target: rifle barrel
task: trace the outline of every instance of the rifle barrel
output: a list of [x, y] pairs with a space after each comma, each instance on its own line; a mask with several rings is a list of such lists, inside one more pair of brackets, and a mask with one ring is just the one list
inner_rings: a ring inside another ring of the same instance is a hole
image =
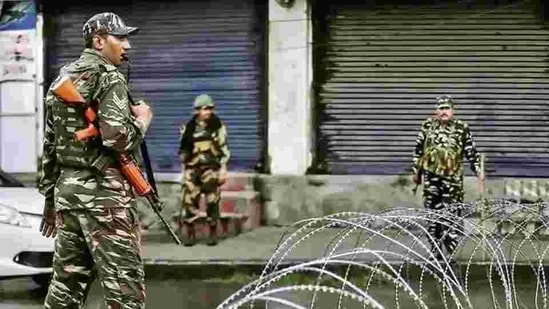
[[157, 216], [161, 221], [165, 228], [165, 229], [173, 240], [174, 240], [177, 245], [181, 245], [181, 241], [180, 240], [175, 233], [172, 228], [169, 224], [164, 218], [160, 212], [160, 209], [162, 209], [161, 202], [157, 197], [156, 195], [153, 196], [154, 193], [151, 193], [145, 196], [151, 207]]
[[165, 229], [171, 237], [176, 243], [176, 244], [181, 245], [181, 241], [180, 240], [175, 233], [172, 228], [162, 215], [161, 213], [162, 207], [162, 203], [158, 197], [155, 192], [150, 192], [144, 196], [151, 207], [157, 216], [161, 221], [165, 228]]

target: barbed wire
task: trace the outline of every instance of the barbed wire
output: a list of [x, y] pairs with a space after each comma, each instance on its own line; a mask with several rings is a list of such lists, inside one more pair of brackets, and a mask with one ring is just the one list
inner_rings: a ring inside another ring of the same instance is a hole
[[[300, 221], [288, 228], [258, 278], [243, 287], [220, 304], [218, 308], [254, 307], [256, 303], [275, 304], [289, 308], [326, 308], [326, 301], [331, 300], [335, 308], [343, 308], [352, 303], [368, 307], [380, 308], [391, 307], [399, 308], [406, 302], [411, 301], [420, 308], [439, 306], [446, 308], [483, 308], [487, 307], [518, 308], [523, 306], [522, 293], [517, 284], [518, 267], [529, 270], [528, 274], [532, 280], [530, 288], [535, 290], [534, 297], [529, 303], [537, 308], [547, 308], [547, 277], [545, 265], [549, 262], [547, 242], [549, 234], [549, 203], [543, 201], [528, 203], [504, 199], [486, 199], [477, 201], [451, 204], [441, 210], [398, 208], [378, 213], [346, 212]], [[438, 224], [448, 231], [454, 231], [460, 235], [457, 247], [453, 252], [440, 256], [444, 250], [428, 231], [430, 224]], [[483, 267], [491, 304], [480, 304], [472, 298], [471, 283], [479, 277], [478, 267]], [[312, 250], [316, 237], [321, 238], [321, 253], [304, 261], [300, 260], [298, 251], [304, 248]], [[387, 300], [386, 293], [378, 292], [390, 290], [387, 286], [393, 286], [393, 300]], [[439, 298], [433, 299], [433, 283]], [[307, 283], [298, 282], [303, 277], [311, 282]], [[437, 244], [435, 249], [429, 246]]]

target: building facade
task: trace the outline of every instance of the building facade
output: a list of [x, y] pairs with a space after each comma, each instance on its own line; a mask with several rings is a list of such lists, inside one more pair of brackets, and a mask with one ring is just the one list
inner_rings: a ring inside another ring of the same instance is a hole
[[316, 169], [334, 174], [361, 174], [394, 175], [410, 173], [411, 155], [421, 122], [434, 111], [435, 97], [449, 94], [457, 101], [455, 116], [469, 123], [478, 149], [486, 155], [486, 167], [488, 176], [509, 177], [544, 177], [549, 171], [547, 112], [549, 67], [547, 61], [549, 46], [549, 30], [541, 1], [525, 1], [315, 1], [313, 5], [314, 34], [314, 85], [316, 122]]
[[[141, 26], [140, 33], [132, 38], [130, 85], [135, 97], [142, 97], [152, 102], [155, 118], [147, 138], [155, 172], [176, 179], [180, 169], [177, 157], [178, 127], [192, 115], [192, 98], [201, 93], [210, 93], [218, 103], [218, 113], [228, 125], [229, 142], [233, 155], [230, 168], [234, 171], [287, 175], [324, 174], [399, 175], [408, 174], [416, 135], [421, 123], [434, 110], [434, 99], [441, 94], [451, 95], [457, 101], [456, 116], [470, 124], [479, 150], [485, 154], [488, 177], [542, 177], [549, 172], [547, 109], [549, 70], [549, 34], [542, 1], [437, 1], [435, 5], [422, 1], [333, 1], [279, 0], [151, 1], [139, 0], [111, 4], [105, 1], [92, 1], [55, 7], [53, 3], [42, 2], [39, 10], [44, 17], [43, 36], [38, 41], [44, 44], [44, 85], [48, 86], [62, 65], [78, 56], [82, 49], [81, 26], [92, 14], [102, 11], [112, 11], [124, 17], [128, 24]], [[35, 138], [29, 151], [40, 157], [41, 105], [35, 102], [35, 127], [29, 129]], [[3, 84], [2, 101], [13, 100], [19, 90]], [[18, 171], [2, 160], [2, 169], [15, 172], [28, 172], [25, 168]], [[1, 141], [2, 150], [12, 145]]]
[[139, 33], [129, 39], [133, 49], [129, 54], [132, 65], [121, 67], [121, 71], [129, 76], [130, 89], [134, 98], [143, 98], [151, 102], [155, 117], [146, 138], [154, 170], [158, 172], [179, 172], [178, 143], [180, 125], [192, 117], [192, 103], [195, 97], [203, 93], [211, 95], [217, 103], [217, 113], [227, 125], [232, 154], [231, 167], [238, 170], [251, 171], [260, 166], [264, 149], [266, 103], [265, 94], [265, 52], [266, 6], [262, 1], [216, 0], [209, 1], [118, 1], [114, 4], [106, 1], [84, 1], [60, 7], [55, 3], [43, 2], [43, 9], [50, 32], [46, 40], [47, 75], [46, 80], [48, 84], [55, 78], [61, 66], [79, 56], [83, 48], [81, 28], [84, 22], [96, 13], [110, 11], [119, 14], [128, 24], [140, 27]]

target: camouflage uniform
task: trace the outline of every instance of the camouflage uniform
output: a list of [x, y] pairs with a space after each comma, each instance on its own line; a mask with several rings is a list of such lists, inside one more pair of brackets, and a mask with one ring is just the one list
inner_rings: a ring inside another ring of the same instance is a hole
[[[425, 207], [429, 209], [442, 210], [449, 204], [463, 202], [463, 173], [462, 162], [464, 154], [469, 163], [473, 172], [478, 175], [480, 171], [480, 156], [475, 147], [469, 127], [465, 122], [457, 119], [451, 119], [447, 125], [443, 126], [437, 118], [433, 117], [424, 121], [417, 139], [413, 163], [413, 173], [423, 177], [424, 185], [423, 194]], [[458, 231], [443, 224], [431, 223], [428, 228], [429, 233], [439, 244], [443, 243], [449, 253], [453, 253], [457, 246], [459, 235]], [[460, 216], [461, 212], [459, 208], [449, 209], [456, 215]], [[454, 221], [444, 221], [451, 226], [461, 223]]]
[[[182, 207], [185, 211], [185, 218], [191, 218], [197, 215], [198, 205], [201, 193], [204, 193], [207, 207], [207, 219], [210, 223], [215, 225], [219, 216], [220, 187], [219, 180], [219, 168], [228, 163], [230, 157], [230, 153], [227, 142], [227, 138], [226, 127], [216, 115], [212, 113], [212, 117], [207, 122], [198, 120], [196, 116], [191, 119], [189, 123], [182, 125], [180, 129], [180, 142], [179, 153], [184, 166]], [[210, 97], [206, 95], [201, 95], [196, 98], [194, 106], [195, 108], [209, 107], [213, 108], [214, 104]]]
[[[79, 59], [63, 67], [53, 86], [64, 76], [70, 76], [79, 92], [87, 102], [85, 106], [70, 106], [55, 95], [50, 87], [45, 99], [46, 117], [41, 176], [39, 188], [45, 197], [47, 209], [55, 208], [58, 214], [58, 227], [53, 264], [53, 277], [45, 301], [45, 308], [82, 308], [92, 281], [97, 275], [102, 285], [108, 308], [144, 308], [145, 298], [144, 274], [137, 217], [135, 211], [135, 198], [130, 185], [115, 165], [115, 154], [123, 152], [134, 156], [145, 135], [145, 127], [130, 114], [127, 83], [124, 76], [110, 61], [93, 49], [85, 48]], [[127, 35], [136, 28], [126, 27], [119, 17], [110, 12], [93, 16], [84, 27], [84, 36], [89, 35], [99, 28], [118, 35]], [[75, 141], [73, 132], [87, 127], [84, 117], [84, 110], [92, 101], [97, 103], [98, 126], [102, 135], [87, 141]]]

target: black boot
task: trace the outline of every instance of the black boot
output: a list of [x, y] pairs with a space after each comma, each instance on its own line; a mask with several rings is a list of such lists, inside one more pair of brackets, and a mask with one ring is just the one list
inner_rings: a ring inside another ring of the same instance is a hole
[[209, 238], [207, 244], [209, 246], [213, 246], [217, 245], [217, 225], [215, 221], [211, 222], [210, 221], [208, 225], [209, 227]]
[[194, 246], [196, 243], [196, 237], [194, 227], [195, 226], [191, 223], [185, 222], [184, 225], [185, 229], [185, 233], [184, 246]]

